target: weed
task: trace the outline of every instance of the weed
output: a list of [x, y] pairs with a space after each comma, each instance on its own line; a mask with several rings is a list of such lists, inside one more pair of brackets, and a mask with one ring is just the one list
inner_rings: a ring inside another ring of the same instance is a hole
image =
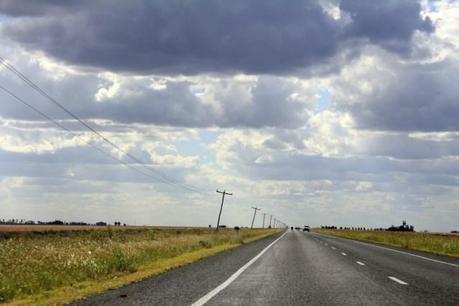
[[42, 295], [47, 291], [68, 286], [78, 287], [80, 283], [92, 280], [104, 281], [114, 276], [129, 274], [146, 265], [177, 257], [189, 253], [230, 244], [240, 244], [249, 239], [270, 233], [274, 233], [279, 230], [251, 230], [241, 229], [239, 234], [230, 229], [217, 231], [213, 229], [193, 228], [169, 228], [165, 229], [137, 228], [118, 229], [109, 227], [100, 229], [86, 230], [82, 229], [72, 230], [48, 230], [36, 231], [34, 227], [29, 231], [22, 230], [18, 232], [10, 231], [0, 234], [0, 304], [24, 298]]

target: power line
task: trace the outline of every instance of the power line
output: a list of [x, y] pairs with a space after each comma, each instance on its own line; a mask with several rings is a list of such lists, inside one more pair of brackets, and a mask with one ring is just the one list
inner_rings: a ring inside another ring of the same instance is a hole
[[[46, 119], [54, 124], [58, 127], [70, 133], [74, 133], [73, 131], [61, 124], [57, 121], [27, 102], [0, 84], [0, 89], [2, 90], [15, 99], [31, 109]], [[86, 144], [90, 146], [94, 149], [104, 154], [123, 165], [130, 168], [135, 171], [143, 175], [156, 180], [158, 179], [134, 167], [130, 164], [125, 162], [124, 161], [113, 156], [109, 153], [103, 150], [95, 145], [89, 141], [85, 141]]]
[[140, 164], [145, 168], [159, 177], [160, 180], [167, 184], [179, 186], [190, 191], [201, 193], [198, 189], [192, 186], [182, 183], [176, 181], [168, 177], [159, 171], [152, 169], [146, 165], [143, 161], [139, 159], [130, 153], [124, 150], [107, 138], [94, 128], [89, 125], [47, 93], [41, 88], [21, 72], [15, 68], [12, 64], [8, 63], [4, 58], [0, 56], [0, 63], [19, 78], [23, 81], [30, 87], [46, 98], [58, 107], [93, 133], [99, 137], [105, 142], [127, 156], [131, 159]]

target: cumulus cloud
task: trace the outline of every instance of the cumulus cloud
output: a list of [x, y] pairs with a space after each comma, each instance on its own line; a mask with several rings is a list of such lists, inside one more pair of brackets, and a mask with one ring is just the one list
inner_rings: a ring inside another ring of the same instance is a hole
[[[262, 76], [254, 78], [246, 78], [238, 76], [207, 78], [198, 76], [185, 78], [149, 77], [131, 77], [106, 73], [97, 74], [91, 73], [66, 73], [63, 78], [49, 78], [49, 72], [38, 63], [30, 63], [19, 68], [42, 88], [76, 114], [83, 119], [102, 119], [122, 123], [134, 123], [189, 127], [261, 127], [278, 126], [293, 128], [303, 125], [309, 115], [314, 91], [310, 88], [301, 88], [296, 83], [298, 79], [276, 76]], [[6, 69], [0, 71], [0, 82], [27, 102], [31, 102], [38, 108], [55, 119], [69, 119], [67, 114], [29, 88]], [[44, 120], [41, 117], [3, 92], [5, 103], [0, 104], [0, 115], [6, 118], [26, 120]], [[204, 91], [199, 93], [196, 88]]]
[[[4, 69], [0, 69], [0, 83], [70, 129], [71, 133], [61, 131], [3, 93], [0, 97], [0, 189], [4, 195], [4, 215], [9, 217], [85, 219], [95, 221], [106, 214], [111, 221], [125, 215], [127, 223], [199, 225], [212, 223], [220, 200], [214, 188], [225, 188], [235, 193], [224, 216], [224, 224], [250, 225], [250, 204], [257, 198], [264, 211], [292, 223], [315, 222], [354, 226], [360, 220], [367, 220], [365, 226], [386, 226], [406, 218], [418, 227], [448, 230], [457, 224], [457, 197], [459, 193], [459, 150], [457, 92], [454, 87], [458, 74], [458, 44], [455, 17], [459, 11], [455, 3], [406, 1], [295, 0], [284, 3], [277, 1], [109, 1], [39, 1], [0, 1], [0, 34], [1, 54], [59, 101], [122, 148], [179, 183], [189, 184], [203, 190], [204, 194], [187, 193], [138, 174], [85, 145], [88, 141], [131, 163], [124, 153], [112, 149]], [[172, 212], [178, 209], [191, 217], [188, 224]]]
[[421, 5], [416, 1], [401, 1], [395, 0], [371, 2], [363, 0], [342, 0], [339, 8], [348, 14], [352, 20], [345, 30], [347, 36], [365, 39], [384, 48], [402, 54], [411, 52], [411, 47], [409, 43], [415, 30], [423, 31], [428, 33], [434, 30], [433, 25], [429, 17], [423, 18], [420, 17]]
[[141, 1], [108, 1], [101, 0], [80, 2], [46, 1], [39, 5], [25, 1], [3, 1], [0, 6], [0, 13], [16, 17], [2, 26], [2, 34], [29, 49], [42, 51], [69, 64], [103, 68], [112, 71], [125, 71], [140, 74], [158, 73], [163, 74], [197, 74], [209, 72], [233, 73], [240, 72], [251, 74], [292, 72], [325, 62], [331, 58], [347, 43], [356, 39], [365, 40], [397, 53], [407, 53], [411, 48], [411, 37], [415, 31], [431, 32], [433, 28], [429, 18], [420, 17], [421, 7], [416, 1], [383, 1], [372, 4], [365, 1], [342, 1], [339, 7], [344, 18], [335, 18], [317, 1], [294, 0], [287, 3], [259, 0], [214, 1], [200, 0], [189, 3], [179, 0]]
[[457, 102], [459, 98], [459, 92], [454, 89], [455, 80], [459, 80], [459, 68], [458, 61], [453, 57], [448, 57], [440, 61], [422, 64], [405, 62], [384, 53], [376, 52], [365, 57], [344, 69], [333, 88], [338, 108], [350, 112], [359, 127], [365, 129], [399, 131], [459, 131], [459, 123], [456, 119], [459, 115], [459, 106]]

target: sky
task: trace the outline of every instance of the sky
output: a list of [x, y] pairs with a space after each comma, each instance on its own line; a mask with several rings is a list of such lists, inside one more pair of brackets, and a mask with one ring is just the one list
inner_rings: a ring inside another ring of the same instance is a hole
[[[260, 207], [255, 226], [261, 226], [264, 213], [267, 225], [271, 215], [289, 225], [387, 227], [406, 221], [418, 230], [445, 231], [459, 230], [459, 1], [273, 0], [178, 0], [130, 1], [114, 0], [54, 1], [0, 0], [0, 56], [105, 139], [88, 129], [0, 64], [0, 86], [10, 92], [0, 89], [0, 219], [60, 220], [93, 222], [100, 221], [145, 225], [215, 226], [221, 199], [217, 189], [234, 193], [226, 197], [221, 224], [248, 226], [252, 220], [253, 206]], [[14, 98], [11, 93], [37, 110], [41, 115]]]

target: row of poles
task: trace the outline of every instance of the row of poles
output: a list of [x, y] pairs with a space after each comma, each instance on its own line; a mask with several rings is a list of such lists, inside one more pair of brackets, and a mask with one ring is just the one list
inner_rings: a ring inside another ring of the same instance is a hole
[[[221, 191], [217, 189], [216, 192], [222, 194], [222, 199], [220, 208], [217, 221], [217, 225], [216, 229], [218, 230], [218, 229], [220, 225], [220, 220], [222, 212], [222, 210], [225, 198], [226, 195], [231, 196], [234, 194], [230, 193], [225, 191], [227, 190]], [[273, 216], [271, 213], [269, 223], [269, 228], [274, 227], [274, 228], [279, 227], [286, 227], [285, 223], [275, 218], [273, 221]], [[251, 228], [253, 228], [257, 212], [257, 211], [261, 210], [260, 208], [256, 207], [252, 207], [254, 210], [253, 218], [252, 219]], [[262, 228], [265, 228], [265, 220], [267, 213], [263, 213], [263, 223]]]

